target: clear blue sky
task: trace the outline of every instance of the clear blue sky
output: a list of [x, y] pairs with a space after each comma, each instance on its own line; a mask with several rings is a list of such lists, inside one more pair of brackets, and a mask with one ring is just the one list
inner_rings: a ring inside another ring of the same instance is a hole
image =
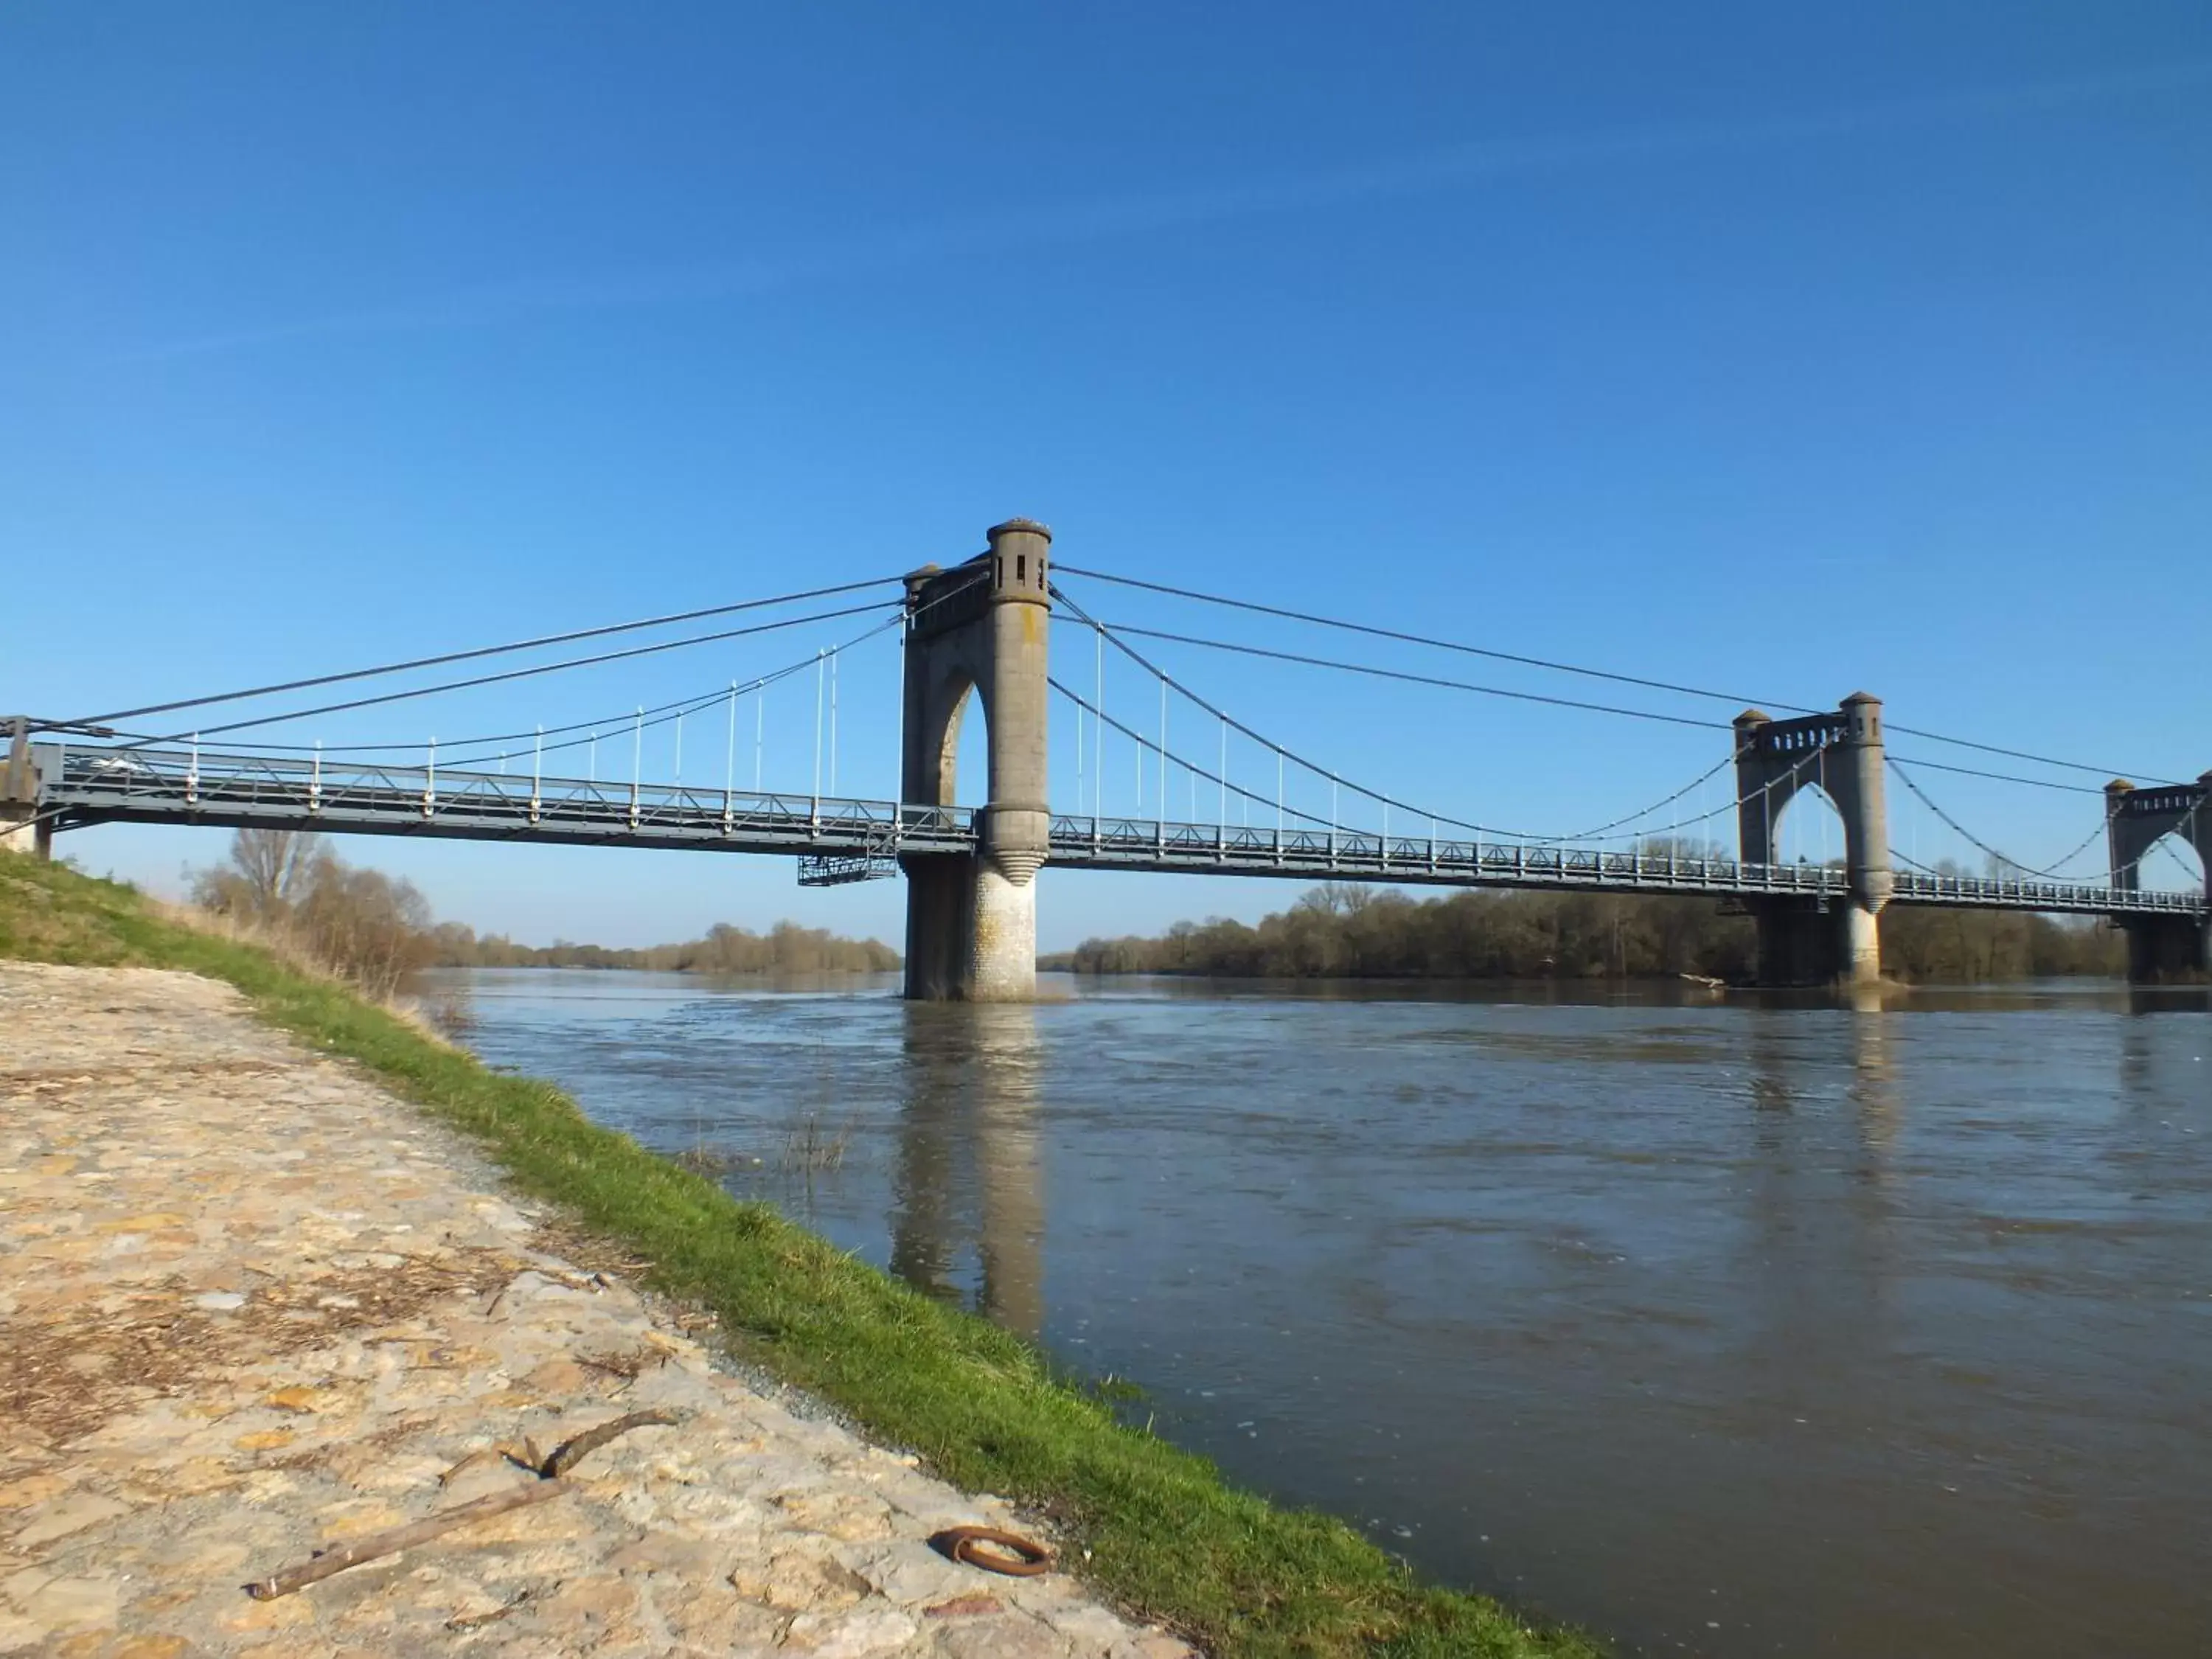
[[[0, 13], [0, 703], [54, 715], [886, 573], [975, 551], [986, 524], [1019, 513], [1053, 523], [1063, 560], [1807, 705], [1871, 688], [1899, 721], [2168, 777], [2212, 767], [2212, 9], [2175, 4], [1652, 7], [17, 5]], [[1443, 810], [1553, 833], [1657, 798], [1724, 753], [1725, 736], [1440, 692], [1414, 693], [1162, 646], [1176, 671], [1332, 766]], [[372, 842], [349, 850], [415, 878], [444, 915], [524, 934], [638, 942], [785, 915], [896, 937], [896, 884], [802, 895], [773, 861]], [[453, 736], [596, 715], [749, 676], [837, 635], [830, 628], [268, 733], [303, 741]], [[1047, 874], [1045, 943], [1212, 911], [1250, 915], [1292, 896], [1272, 885]], [[1099, 613], [1576, 696], [1589, 685], [1078, 589]], [[2095, 824], [2094, 799], [1935, 775], [1943, 804], [2027, 862], [2055, 859]], [[890, 786], [891, 651], [879, 640], [842, 668], [840, 783], [857, 793]], [[107, 829], [75, 840], [81, 860], [162, 884], [221, 852], [219, 834]], [[777, 708], [768, 781], [805, 787], [812, 763], [811, 694]], [[1899, 837], [1929, 856], [1972, 853], [1899, 804]], [[722, 736], [693, 726], [686, 775], [719, 781]], [[1127, 752], [1109, 756], [1107, 810], [1137, 805]], [[1638, 706], [1726, 718], [1731, 708], [1635, 692]], [[1071, 733], [1055, 731], [1059, 804], [1074, 805]], [[1819, 853], [1818, 812], [1792, 814], [1795, 847]]]

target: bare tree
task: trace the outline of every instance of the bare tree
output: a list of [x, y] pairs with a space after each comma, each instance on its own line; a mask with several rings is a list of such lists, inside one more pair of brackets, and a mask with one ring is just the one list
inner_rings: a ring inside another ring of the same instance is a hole
[[270, 925], [283, 922], [307, 897], [323, 872], [337, 862], [319, 834], [244, 828], [235, 832], [226, 863], [191, 872], [191, 897], [200, 907], [215, 913]]
[[240, 829], [234, 833], [230, 851], [231, 865], [239, 878], [244, 899], [256, 915], [267, 918], [286, 909], [303, 896], [316, 867], [327, 851], [324, 837], [317, 833], [277, 830]]

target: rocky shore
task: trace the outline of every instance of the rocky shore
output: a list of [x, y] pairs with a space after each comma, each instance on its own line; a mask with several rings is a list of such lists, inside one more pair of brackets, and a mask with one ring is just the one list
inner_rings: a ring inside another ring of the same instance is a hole
[[[963, 1494], [819, 1415], [799, 1412], [716, 1359], [709, 1330], [631, 1289], [620, 1263], [510, 1199], [474, 1151], [357, 1073], [252, 1022], [228, 987], [167, 971], [0, 964], [0, 1651], [77, 1656], [775, 1653], [842, 1659], [927, 1654], [953, 1659], [1171, 1659], [1192, 1650], [1096, 1605], [1064, 1573], [1012, 1579], [949, 1560], [926, 1541], [945, 1527], [976, 1522], [1036, 1532], [999, 1498]], [[321, 1550], [538, 1480], [522, 1463], [599, 1423], [652, 1409], [678, 1420], [629, 1432], [580, 1461], [559, 1494], [267, 1601], [243, 1588]]]

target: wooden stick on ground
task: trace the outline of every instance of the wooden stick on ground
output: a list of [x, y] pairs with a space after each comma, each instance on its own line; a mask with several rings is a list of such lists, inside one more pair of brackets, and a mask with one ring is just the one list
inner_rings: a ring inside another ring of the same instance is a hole
[[635, 1428], [654, 1425], [673, 1425], [680, 1419], [673, 1413], [660, 1410], [646, 1410], [629, 1413], [585, 1431], [556, 1447], [538, 1471], [546, 1480], [556, 1480], [566, 1474], [580, 1458]]
[[[584, 1431], [556, 1447], [537, 1470], [540, 1480], [467, 1503], [418, 1521], [361, 1537], [324, 1552], [247, 1587], [250, 1595], [264, 1601], [287, 1595], [345, 1570], [422, 1544], [472, 1522], [547, 1500], [572, 1488], [561, 1477], [584, 1456], [635, 1427], [675, 1425], [681, 1419], [675, 1414], [660, 1409], [632, 1413]], [[534, 1457], [534, 1443], [524, 1442]], [[464, 1460], [448, 1476], [472, 1460]]]
[[285, 1595], [347, 1569], [423, 1543], [473, 1522], [556, 1498], [573, 1488], [566, 1482], [549, 1478], [483, 1498], [426, 1518], [349, 1540], [247, 1587], [251, 1596], [265, 1601]]

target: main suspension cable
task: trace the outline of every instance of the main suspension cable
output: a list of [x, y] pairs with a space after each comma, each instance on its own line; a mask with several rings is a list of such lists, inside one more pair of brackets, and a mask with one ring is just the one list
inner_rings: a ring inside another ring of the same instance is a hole
[[[2102, 775], [2110, 778], [2121, 769], [2076, 763], [1891, 722], [1889, 730], [1898, 733], [2063, 769]], [[2030, 782], [2036, 781], [2008, 777], [2008, 781]], [[1998, 776], [2002, 775], [1984, 774], [1980, 775]], [[2133, 775], [2145, 775], [2140, 770]], [[1948, 768], [1952, 770], [1964, 770], [1958, 768]]]
[[[1698, 790], [1723, 771], [1738, 763], [1746, 750], [1740, 749], [1692, 781], [1663, 799], [1640, 811], [1619, 817], [1571, 839], [1593, 840], [1603, 838], [1611, 831], [1649, 817]], [[1715, 814], [1707, 813], [1688, 822], [1695, 823]], [[1719, 811], [1732, 811], [1740, 801]]]
[[203, 738], [228, 732], [495, 684], [816, 623], [882, 609], [887, 602], [878, 601], [815, 614], [564, 660], [264, 716], [123, 744], [125, 750], [144, 747], [152, 742], [173, 743], [196, 736]]
[[[1166, 687], [1179, 692], [1192, 703], [1238, 732], [1318, 776], [1326, 776], [1340, 785], [1345, 782], [1332, 771], [1263, 736], [1165, 672], [1121, 638], [1115, 629], [1089, 616], [1083, 607], [1055, 585], [1051, 592], [1118, 650]], [[1538, 838], [1431, 813], [1422, 812], [1361, 786], [1349, 785], [1354, 793], [1387, 807], [1393, 806], [1474, 832], [1510, 839], [1534, 840]]]
[[[1158, 743], [1116, 718], [1102, 713], [1091, 700], [1054, 678], [1048, 678], [1051, 688], [1109, 728], [1127, 737], [1139, 748], [1212, 785], [1224, 786], [1230, 793], [1261, 806], [1279, 808], [1285, 815], [1315, 825], [1346, 830], [1342, 824], [1331, 825], [1327, 818], [1229, 781]], [[1638, 835], [1547, 836], [1504, 830], [1474, 824], [1440, 814], [1433, 815], [1326, 772], [1285, 750], [1275, 750], [1275, 744], [1232, 720], [1231, 727], [1288, 759], [1297, 760], [1301, 768], [1351, 790], [1353, 793], [1407, 812], [1411, 817], [1536, 847], [1564, 847], [1590, 840], [1637, 840]], [[1783, 775], [1721, 805], [1682, 821], [1674, 828], [1686, 829], [1737, 812], [1742, 806], [1792, 782], [1820, 757], [1819, 751], [1808, 751]], [[1614, 820], [1616, 824], [1632, 821], [1632, 817]], [[1646, 816], [1656, 806], [1633, 817]]]
[[2104, 829], [2100, 827], [2049, 868], [2033, 867], [2008, 855], [1979, 838], [1932, 799], [1897, 757], [1888, 757], [1888, 764], [1915, 797], [1942, 822], [1976, 848], [2003, 866], [2045, 879], [2072, 881], [2077, 878], [2060, 875], [2060, 867], [2081, 854]]
[[[557, 670], [732, 637], [768, 632], [878, 610], [887, 602], [878, 602], [750, 628], [723, 632], [512, 672], [332, 706], [333, 709], [342, 709]], [[646, 709], [537, 731], [474, 737], [454, 740], [452, 747], [470, 747], [483, 744], [538, 738], [549, 734], [624, 726], [657, 726], [721, 701], [729, 692], [726, 686]], [[830, 650], [840, 653], [897, 626], [902, 614], [910, 621], [962, 597], [986, 580], [979, 575], [857, 635]], [[136, 739], [102, 752], [116, 752], [207, 736], [252, 726], [309, 717], [331, 709], [313, 709], [189, 733], [168, 735], [132, 734]], [[797, 673], [817, 660], [811, 655], [750, 681], [743, 690], [760, 690]], [[265, 745], [247, 744], [240, 747], [257, 750], [282, 750], [289, 753], [338, 752], [340, 749], [319, 750], [316, 745]], [[592, 737], [544, 746], [549, 751], [579, 746], [596, 739]], [[356, 745], [377, 750], [426, 747], [423, 744]], [[460, 766], [495, 755], [450, 762], [448, 766]]]
[[[1341, 778], [1333, 771], [1269, 738], [1234, 717], [1169, 674], [1120, 637], [1119, 629], [1091, 617], [1076, 600], [1055, 586], [1053, 591], [1054, 597], [1067, 605], [1078, 619], [1096, 629], [1100, 637], [1111, 642], [1116, 649], [1165, 686], [1176, 691], [1230, 728], [1318, 777], [1328, 777], [1333, 784], [1348, 788], [1356, 795], [1373, 801], [1388, 810], [1393, 808], [1480, 835], [1548, 845], [1564, 845], [1577, 840], [1598, 838], [1568, 836], [1540, 836], [1472, 823], [1443, 814], [1429, 812], [1365, 787]], [[1142, 738], [1135, 738], [1140, 744], [1213, 783], [1222, 781], [1191, 763], [1176, 757]], [[1773, 780], [1742, 799], [1755, 799], [1789, 781], [1814, 757], [1809, 751], [1806, 759], [1796, 763], [1783, 778]], [[1135, 738], [1129, 729], [1092, 708], [1094, 716]], [[1087, 709], [1091, 706], [1075, 693], [1055, 684], [1055, 688]], [[1687, 791], [1682, 791], [1646, 811], [1656, 811]], [[1717, 723], [1683, 721], [1686, 723], [1709, 726]], [[1681, 719], [1678, 717], [1655, 716], [1662, 719]], [[1614, 823], [1633, 821], [1621, 818]], [[1251, 799], [1249, 792], [1238, 792]], [[1717, 813], [1704, 814], [1708, 819]]]
[[1762, 704], [1800, 714], [1824, 712], [1779, 701], [1743, 697], [1714, 690], [1466, 644], [1286, 608], [1084, 568], [1061, 562], [1055, 566], [1056, 572], [1191, 600], [1437, 649], [1676, 694], [1735, 703], [1741, 707]]
[[[1129, 625], [1098, 623], [1112, 636], [1115, 633], [1411, 684], [1464, 691], [1517, 701], [1710, 730], [1732, 731], [1729, 723], [1515, 690], [1454, 679]], [[1068, 620], [1089, 623], [1090, 619], [1080, 616]]]
[[[554, 752], [586, 745], [604, 733], [653, 729], [723, 703], [732, 690], [726, 685], [687, 699], [606, 720], [576, 723], [552, 730], [568, 732], [588, 729], [590, 735], [544, 745], [544, 752]], [[782, 666], [738, 684], [735, 689], [739, 696], [760, 692], [813, 666], [823, 655], [838, 655], [897, 627], [900, 618], [895, 616], [845, 641], [793, 660]], [[482, 763], [484, 759], [500, 757], [481, 754], [445, 763], [455, 769]], [[471, 744], [503, 739], [468, 739]]]
[[2009, 783], [2059, 792], [2101, 797], [2105, 791], [2093, 787], [2022, 776], [1936, 762], [1917, 756], [1885, 756], [1893, 762], [1902, 761], [1921, 769], [1942, 770], [1951, 774]]
[[[731, 688], [726, 686], [653, 708], [538, 731], [454, 739], [454, 747], [511, 741], [626, 724], [639, 729], [656, 726], [723, 701]], [[987, 579], [980, 574], [901, 613], [909, 624], [937, 607], [963, 597]], [[817, 658], [808, 656], [738, 684], [739, 695], [762, 690], [811, 666]], [[826, 647], [830, 655], [841, 654], [898, 626], [901, 615], [895, 615], [878, 625], [865, 629], [842, 643]], [[580, 746], [573, 742], [546, 745], [550, 750]], [[422, 747], [420, 744], [369, 745], [375, 748]], [[842, 611], [825, 614], [829, 617], [853, 613]], [[865, 611], [875, 606], [854, 607]]]
[[[1167, 749], [1115, 717], [1105, 714], [1086, 698], [1056, 679], [1048, 677], [1048, 684], [1103, 726], [1126, 736], [1144, 750], [1158, 756], [1210, 784], [1225, 787], [1229, 793], [1246, 801], [1279, 810], [1286, 817], [1327, 828], [1328, 821], [1321, 816], [1274, 799], [1226, 780]], [[1437, 819], [1466, 828], [1450, 820]], [[1106, 814], [1083, 815], [1103, 817]]]
[[[1063, 564], [1056, 565], [1056, 572], [1222, 607], [1544, 670], [1743, 706], [1761, 706], [1800, 714], [1832, 712], [1774, 699], [1747, 698], [1709, 689], [1490, 648], [1240, 599]], [[2064, 769], [2113, 775], [2117, 769], [2070, 761], [1892, 722], [1890, 729], [1902, 734]], [[1649, 719], [1665, 718], [1638, 711], [1601, 708], [1601, 711]], [[1574, 707], [1602, 707], [1569, 703]]]
[[696, 620], [861, 591], [902, 580], [895, 575], [782, 595], [546, 635], [500, 645], [470, 649], [226, 692], [110, 712], [69, 723], [76, 725], [100, 724], [340, 683]]

